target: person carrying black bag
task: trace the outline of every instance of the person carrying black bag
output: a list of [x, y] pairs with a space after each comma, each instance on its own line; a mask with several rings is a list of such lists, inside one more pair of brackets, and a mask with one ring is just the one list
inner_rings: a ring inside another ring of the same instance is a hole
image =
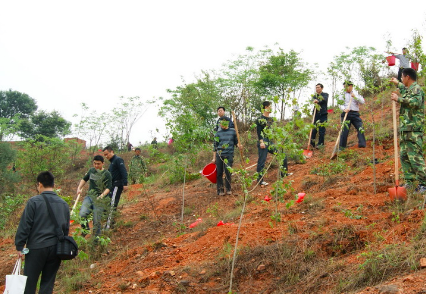
[[25, 256], [25, 261], [24, 274], [28, 277], [24, 294], [35, 294], [38, 280], [41, 273], [40, 289], [38, 293], [48, 294], [52, 293], [57, 272], [61, 263], [61, 259], [57, 255], [57, 249], [58, 237], [56, 225], [52, 222], [43, 196], [45, 196], [52, 208], [53, 213], [59, 227], [65, 236], [69, 234], [70, 214], [68, 204], [53, 191], [54, 185], [54, 177], [52, 173], [45, 171], [37, 175], [37, 184], [40, 195], [35, 196], [29, 199], [20, 220], [15, 239], [15, 245], [19, 257], [23, 258], [22, 250], [24, 246], [30, 250]]

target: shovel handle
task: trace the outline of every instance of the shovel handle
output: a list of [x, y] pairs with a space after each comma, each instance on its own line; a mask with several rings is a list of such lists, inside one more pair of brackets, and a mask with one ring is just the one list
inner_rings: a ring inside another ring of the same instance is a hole
[[79, 200], [81, 194], [79, 193], [76, 199], [70, 214], [71, 216], [73, 212], [76, 207]]
[[399, 174], [398, 169], [399, 171], [398, 160], [398, 145], [397, 130], [397, 126], [396, 115], [397, 117], [396, 108], [396, 102], [394, 101], [392, 101], [393, 119], [394, 140], [394, 146], [395, 166], [395, 182], [396, 186], [399, 186]]
[[[238, 144], [242, 144], [241, 143], [239, 135], [237, 123], [236, 118], [235, 112], [233, 111], [232, 110], [232, 114], [234, 121], [234, 125], [237, 136]], [[241, 150], [238, 146], [238, 148], [240, 152], [242, 166], [244, 166], [244, 160], [243, 153], [242, 148]]]
[[[308, 141], [307, 147], [307, 151], [309, 151], [310, 145], [312, 134], [313, 129], [311, 128]], [[315, 120], [316, 111], [316, 107], [314, 107], [314, 111], [312, 119], [312, 124], [314, 124]]]
[[[336, 153], [337, 153], [337, 149], [339, 148], [340, 138], [341, 133], [343, 129], [344, 125], [345, 122], [349, 112], [346, 112], [346, 113], [342, 122], [342, 124], [339, 132], [337, 138], [334, 149], [333, 150], [332, 156], [329, 158], [332, 159], [334, 158]], [[349, 108], [350, 111], [350, 107], [352, 102], [352, 97], [351, 95], [348, 108]]]

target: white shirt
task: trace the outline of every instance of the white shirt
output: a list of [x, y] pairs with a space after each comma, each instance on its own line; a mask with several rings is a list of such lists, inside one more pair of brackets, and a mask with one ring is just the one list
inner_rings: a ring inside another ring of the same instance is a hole
[[[349, 110], [352, 111], [359, 111], [359, 105], [361, 105], [365, 103], [365, 101], [363, 97], [354, 91], [353, 92], [355, 95], [356, 96], [352, 98], [352, 102]], [[349, 108], [349, 104], [351, 96], [351, 93], [349, 93], [345, 91], [344, 94], [340, 94], [339, 98], [337, 98], [341, 101], [343, 101], [344, 98], [344, 104], [339, 106], [341, 110], [344, 110]]]

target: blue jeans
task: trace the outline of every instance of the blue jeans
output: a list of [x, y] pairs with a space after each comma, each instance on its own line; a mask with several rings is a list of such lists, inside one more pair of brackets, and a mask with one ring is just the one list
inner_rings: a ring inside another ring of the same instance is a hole
[[[83, 201], [79, 214], [82, 219], [87, 220], [88, 215], [93, 212], [93, 217], [94, 235], [99, 236], [101, 232], [101, 219], [105, 212], [109, 202], [110, 198], [106, 197], [103, 199], [96, 199], [94, 200], [91, 198], [96, 196], [86, 196]], [[90, 230], [88, 222], [85, 224], [81, 224], [82, 228], [86, 230]]]

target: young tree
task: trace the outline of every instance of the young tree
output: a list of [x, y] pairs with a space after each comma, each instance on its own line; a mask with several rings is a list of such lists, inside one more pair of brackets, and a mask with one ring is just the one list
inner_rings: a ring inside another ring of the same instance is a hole
[[[5, 142], [0, 142], [0, 155], [1, 153], [0, 160], [0, 196], [7, 192], [12, 192], [14, 188], [14, 184], [19, 180], [19, 176], [14, 170], [14, 162], [16, 158], [16, 151], [12, 149], [9, 143]], [[0, 199], [1, 201], [1, 196]]]
[[292, 50], [288, 53], [285, 53], [281, 48], [278, 53], [269, 57], [266, 63], [259, 68], [260, 77], [255, 84], [259, 92], [264, 95], [276, 96], [279, 98], [280, 110], [280, 117], [283, 121], [285, 117], [285, 107], [291, 103], [290, 98], [290, 93], [299, 90], [308, 85], [313, 75], [313, 71], [309, 69], [306, 69], [298, 53]]

